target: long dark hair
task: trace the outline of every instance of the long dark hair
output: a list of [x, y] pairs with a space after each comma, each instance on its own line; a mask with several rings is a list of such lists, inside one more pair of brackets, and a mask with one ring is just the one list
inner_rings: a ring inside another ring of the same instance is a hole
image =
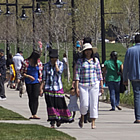
[[[83, 61], [84, 62], [86, 57], [85, 52], [87, 50], [84, 50], [82, 55]], [[95, 61], [95, 56], [92, 49], [91, 48], [92, 51], [91, 58], [93, 58], [94, 63]]]
[[111, 59], [115, 61], [114, 62], [118, 75], [119, 74], [118, 70], [117, 59], [117, 52], [116, 51], [112, 51], [110, 55]]
[[39, 59], [41, 54], [39, 53], [41, 52], [37, 51], [34, 50], [30, 56], [29, 55], [28, 59], [32, 59], [35, 66], [37, 63], [38, 58]]

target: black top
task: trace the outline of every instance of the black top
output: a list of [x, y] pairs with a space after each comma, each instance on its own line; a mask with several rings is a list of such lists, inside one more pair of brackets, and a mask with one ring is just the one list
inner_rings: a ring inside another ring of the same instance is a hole
[[6, 61], [4, 56], [3, 55], [0, 59], [0, 69], [1, 77], [6, 78]]
[[12, 59], [8, 58], [10, 59], [6, 60], [6, 65], [9, 70], [9, 66], [13, 63], [13, 59], [11, 58]]

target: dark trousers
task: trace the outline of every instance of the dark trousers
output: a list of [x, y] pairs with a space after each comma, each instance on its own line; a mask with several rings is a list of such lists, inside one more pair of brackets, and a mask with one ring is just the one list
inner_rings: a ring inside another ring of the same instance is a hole
[[4, 85], [5, 77], [4, 79], [1, 75], [0, 78], [0, 97], [6, 98], [4, 97], [6, 97], [5, 94], [5, 90]]
[[36, 115], [38, 107], [38, 103], [39, 105], [38, 101], [40, 90], [40, 84], [38, 83], [36, 84], [26, 84], [26, 88], [29, 100], [29, 107], [32, 114], [32, 115]]

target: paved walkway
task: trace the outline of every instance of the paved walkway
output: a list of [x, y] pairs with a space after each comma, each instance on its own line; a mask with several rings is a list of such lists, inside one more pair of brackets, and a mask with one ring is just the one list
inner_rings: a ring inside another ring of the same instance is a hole
[[[91, 129], [90, 124], [91, 123], [84, 124], [84, 126], [81, 130], [78, 125], [78, 119], [81, 113], [77, 112], [75, 120], [75, 122], [71, 124], [65, 124], [61, 125], [61, 127], [55, 129], [64, 132], [72, 136], [77, 138], [77, 140], [133, 140], [139, 140], [140, 138], [140, 126], [139, 124], [135, 124], [133, 123], [134, 119], [134, 114], [133, 109], [129, 109], [124, 107], [122, 111], [118, 111], [118, 110], [112, 112], [108, 111], [110, 108], [110, 104], [108, 104], [100, 102], [99, 105], [99, 117], [96, 121], [96, 129]], [[6, 88], [6, 90], [7, 100], [3, 101], [0, 101], [0, 106], [11, 110], [20, 114], [26, 118], [28, 118], [31, 116], [28, 105], [28, 101], [27, 94], [25, 93], [22, 98], [20, 98], [18, 92], [13, 89]], [[45, 121], [47, 120], [46, 105], [44, 99], [44, 97], [40, 97], [39, 100], [39, 106], [38, 113], [37, 115], [42, 118], [39, 120], [19, 121], [3, 121], [5, 122], [22, 123], [39, 124], [47, 127], [51, 127], [50, 126], [49, 122]], [[0, 121], [0, 122], [4, 122], [2, 121]]]

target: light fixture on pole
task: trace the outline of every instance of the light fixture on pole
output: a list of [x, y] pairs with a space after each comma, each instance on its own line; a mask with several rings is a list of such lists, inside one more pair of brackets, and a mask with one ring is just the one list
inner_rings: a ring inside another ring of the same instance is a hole
[[67, 4], [64, 2], [61, 1], [63, 0], [57, 0], [56, 3], [53, 4], [56, 5], [57, 8], [62, 8], [64, 4]]
[[2, 12], [3, 13], [2, 9], [1, 11], [1, 6], [0, 9], [0, 16]]
[[7, 5], [6, 7], [6, 13], [3, 15], [10, 16], [12, 13], [10, 11], [9, 7]]
[[20, 17], [22, 20], [26, 20], [24, 19], [28, 18], [25, 13], [25, 12], [24, 8], [22, 11], [22, 15]]
[[37, 7], [35, 11], [36, 14], [41, 14], [42, 12], [40, 8], [40, 4], [38, 3], [37, 2]]

